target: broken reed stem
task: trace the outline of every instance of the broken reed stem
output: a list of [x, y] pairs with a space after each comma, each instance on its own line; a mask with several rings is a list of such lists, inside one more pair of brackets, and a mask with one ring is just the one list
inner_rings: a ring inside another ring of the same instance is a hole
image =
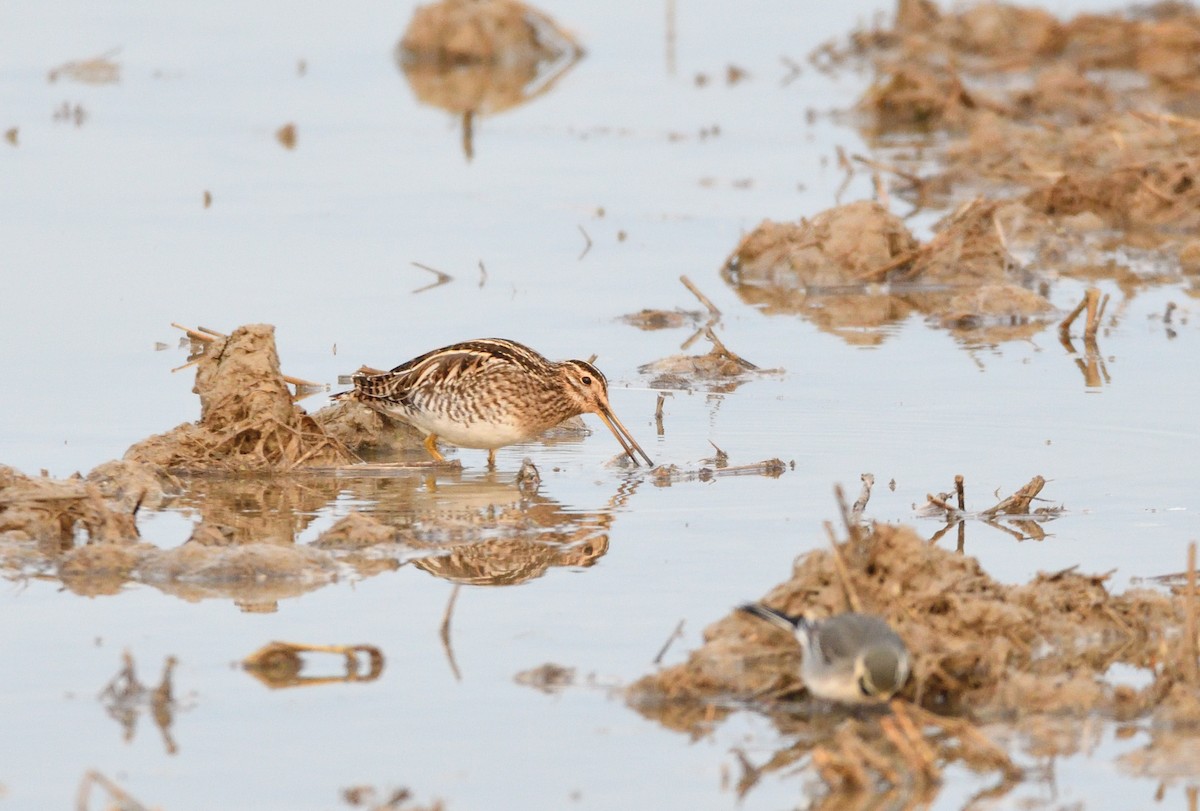
[[900, 169], [894, 165], [868, 158], [860, 154], [855, 153], [851, 155], [851, 159], [865, 165], [870, 168], [880, 170], [897, 176], [916, 186], [922, 185], [925, 182], [917, 175]]
[[694, 284], [686, 275], [680, 275], [680, 281], [700, 302], [709, 312], [713, 317], [719, 317], [722, 313]]
[[859, 520], [870, 498], [872, 487], [874, 483], [874, 476], [870, 473], [863, 473], [860, 478], [862, 482], [862, 487], [858, 498], [851, 508], [851, 512], [852, 516], [855, 520]]
[[747, 370], [758, 370], [759, 367], [741, 357], [727, 348], [714, 333], [711, 327], [705, 327], [703, 333], [710, 341], [717, 352]]
[[[217, 331], [199, 325], [194, 329], [187, 327], [176, 322], [171, 322], [171, 326], [182, 330], [190, 339], [203, 343], [209, 344], [229, 336]], [[323, 384], [287, 375], [281, 374], [282, 379], [287, 383], [300, 388], [311, 388], [315, 389], [324, 388]], [[186, 368], [198, 362], [199, 357], [188, 363], [170, 370], [176, 372]], [[416, 263], [412, 263], [420, 267], [425, 267]], [[431, 271], [435, 273], [441, 273], [438, 271]]]
[[1094, 287], [1087, 290], [1085, 299], [1087, 311], [1087, 320], [1085, 328], [1085, 338], [1090, 339], [1094, 339], [1099, 325], [1099, 311], [1100, 291]]
[[1196, 568], [1197, 545], [1194, 541], [1189, 544], [1187, 560], [1187, 591], [1185, 621], [1185, 633], [1186, 637], [1184, 673], [1188, 683], [1194, 687], [1198, 685], [1197, 660], [1197, 624], [1196, 587], [1197, 583]]
[[876, 198], [880, 205], [886, 209], [890, 208], [890, 196], [886, 186], [881, 175], [878, 171], [872, 171], [872, 180], [875, 191]]
[[685, 621], [682, 618], [675, 627], [654, 658], [652, 662], [655, 665], [659, 665], [670, 647], [675, 640], [681, 636]]
[[1022, 515], [1029, 514], [1029, 504], [1038, 495], [1045, 485], [1045, 479], [1037, 474], [1023, 487], [994, 506], [981, 512], [980, 515], [989, 518], [1001, 513], [1016, 515]]
[[965, 503], [964, 480], [963, 475], [959, 474], [955, 476], [955, 489], [957, 497], [957, 504], [959, 512], [965, 512]]
[[943, 499], [932, 494], [927, 494], [927, 498], [928, 502], [945, 511], [948, 516], [952, 516], [955, 512], [954, 508]]
[[175, 322], [171, 322], [171, 326], [179, 329], [185, 332], [190, 339], [206, 343], [210, 343], [216, 341], [217, 337], [210, 333], [187, 327]]
[[1084, 309], [1087, 303], [1086, 295], [1075, 308], [1060, 322], [1059, 327], [1060, 333], [1066, 336], [1069, 332], [1070, 326]]
[[849, 571], [840, 551], [832, 524], [828, 521], [824, 522], [831, 546], [831, 556], [840, 581], [849, 610], [855, 612], [862, 612], [861, 602], [851, 580]]
[[839, 485], [834, 486], [835, 497], [845, 526], [849, 536], [849, 540], [853, 542], [857, 548], [862, 539], [862, 531], [858, 522], [853, 519], [845, 498], [843, 488]]

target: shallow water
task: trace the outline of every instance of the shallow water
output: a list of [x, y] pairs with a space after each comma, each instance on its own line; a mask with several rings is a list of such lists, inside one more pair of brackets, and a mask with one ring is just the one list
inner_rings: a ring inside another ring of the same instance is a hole
[[[494, 515], [515, 503], [511, 478], [526, 455], [541, 468], [539, 539], [600, 527], [608, 542], [587, 560], [569, 557], [510, 586], [464, 586], [455, 602], [448, 650], [438, 635], [453, 583], [410, 562], [372, 575], [349, 566], [338, 582], [273, 601], [227, 595], [192, 601], [137, 583], [109, 596], [79, 597], [53, 579], [13, 578], [0, 589], [0, 628], [10, 663], [0, 673], [0, 808], [65, 807], [87, 769], [99, 769], [144, 803], [164, 808], [341, 808], [347, 786], [410, 787], [420, 801], [441, 797], [449, 807], [735, 807], [738, 746], [758, 762], [778, 745], [778, 733], [755, 715], [739, 715], [697, 743], [637, 716], [612, 690], [643, 675], [680, 619], [685, 630], [663, 661], [679, 661], [708, 623], [785, 578], [796, 555], [823, 545], [836, 482], [854, 496], [861, 472], [877, 478], [867, 516], [916, 524], [930, 536], [942, 525], [913, 518], [913, 505], [965, 475], [969, 507], [985, 508], [1038, 473], [1050, 480], [1042, 496], [1067, 508], [1042, 541], [1021, 541], [976, 521], [966, 527], [966, 550], [1005, 582], [1071, 566], [1116, 573], [1114, 583], [1183, 569], [1186, 543], [1200, 535], [1191, 461], [1200, 454], [1195, 302], [1181, 284], [1126, 291], [1107, 281], [1112, 321], [1098, 338], [1108, 380], [1092, 388], [1050, 328], [1025, 341], [973, 347], [915, 317], [894, 326], [877, 346], [861, 349], [795, 315], [769, 315], [743, 303], [717, 272], [740, 235], [764, 218], [791, 219], [833, 206], [843, 180], [833, 150], [867, 151], [857, 132], [822, 113], [851, 105], [866, 79], [849, 71], [829, 78], [803, 63], [818, 42], [843, 35], [885, 3], [806, 6], [775, 3], [677, 5], [674, 50], [665, 42], [663, 5], [567, 3], [545, 8], [589, 50], [545, 97], [476, 122], [473, 160], [464, 159], [456, 117], [418, 104], [390, 55], [412, 8], [376, 2], [308, 11], [274, 3], [164, 10], [155, 5], [36, 4], [8, 10], [0, 50], [0, 129], [19, 126], [19, 146], [0, 143], [0, 265], [7, 290], [0, 300], [0, 463], [63, 476], [121, 455], [132, 442], [198, 416], [173, 321], [227, 329], [246, 322], [274, 323], [285, 372], [329, 383], [363, 363], [387, 367], [446, 342], [484, 335], [511, 336], [556, 357], [599, 355], [617, 412], [656, 462], [697, 470], [719, 445], [735, 466], [777, 457], [790, 464], [782, 477], [728, 477], [663, 485], [611, 461], [619, 449], [598, 421], [585, 440], [502, 449], [493, 475], [479, 451], [461, 450], [462, 474], [396, 476], [390, 500], [362, 479], [332, 481], [287, 520], [306, 544], [352, 508], [428, 523], [463, 522], [469, 540], [511, 536]], [[642, 332], [617, 319], [645, 307], [699, 309], [678, 276], [685, 273], [722, 309], [721, 340], [765, 370], [729, 392], [678, 391], [666, 400], [662, 436], [654, 428], [655, 392], [638, 366], [677, 352], [692, 329]], [[1106, 728], [1078, 755], [1056, 761], [1053, 780], [1022, 785], [1001, 804], [1150, 805], [1158, 782], [1118, 772], [1112, 759], [1148, 742], [1145, 729], [1121, 740]], [[233, 664], [272, 640], [378, 645], [387, 661], [378, 681], [271, 692]], [[96, 696], [119, 669], [124, 649], [153, 686], [167, 656], [178, 657], [172, 755], [145, 711], [130, 742]], [[45, 78], [48, 69], [119, 46], [120, 83], [98, 86]], [[140, 521], [144, 540], [171, 547], [186, 539], [202, 502], [192, 498]], [[808, 775], [768, 777], [739, 803], [761, 809], [803, 803]], [[576, 668], [577, 685], [551, 696], [514, 682], [514, 675], [548, 661]], [[955, 808], [986, 784], [956, 771], [934, 805]], [[1083, 285], [1062, 280], [1050, 296], [1065, 311], [1081, 297]], [[839, 199], [868, 199], [871, 179], [860, 172]], [[64, 102], [87, 110], [81, 127], [51, 117]], [[434, 280], [416, 261], [453, 275], [451, 283], [414, 293]], [[273, 132], [293, 121], [297, 146], [283, 149]], [[726, 84], [728, 64], [748, 70], [748, 80]], [[781, 57], [804, 64], [794, 80]], [[1160, 315], [1177, 303], [1170, 331]]]

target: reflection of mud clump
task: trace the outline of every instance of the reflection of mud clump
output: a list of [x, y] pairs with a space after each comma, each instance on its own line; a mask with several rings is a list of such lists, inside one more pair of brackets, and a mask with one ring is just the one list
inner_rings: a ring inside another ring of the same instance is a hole
[[[920, 244], [899, 219], [874, 202], [861, 202], [836, 207], [796, 224], [763, 223], [741, 241], [721, 275], [745, 301], [771, 313], [801, 313], [823, 328], [855, 343], [878, 343], [884, 336], [877, 329], [920, 311], [937, 318], [939, 323], [973, 331], [974, 339], [1008, 340], [1041, 329], [1045, 324], [1028, 322], [1052, 311], [1048, 302], [1040, 295], [1020, 287], [997, 221], [1017, 219], [1026, 210], [1021, 204], [973, 200], [936, 223], [932, 239]], [[872, 287], [880, 282], [895, 285], [886, 291]]]
[[155, 464], [174, 470], [283, 470], [306, 466], [330, 465], [351, 461], [350, 454], [294, 402], [280, 371], [272, 325], [249, 325], [208, 345], [199, 361], [194, 390], [201, 398], [201, 417], [199, 423], [186, 423], [167, 433], [143, 440], [129, 449], [125, 459]]
[[[1140, 691], [1107, 686], [1100, 678], [1108, 667], [1119, 662], [1144, 668], [1162, 660], [1164, 651], [1175, 648], [1183, 617], [1182, 602], [1147, 590], [1111, 596], [1103, 586], [1104, 579], [1067, 572], [1039, 576], [1025, 586], [1006, 586], [991, 579], [973, 559], [931, 546], [907, 529], [876, 524], [867, 536], [838, 545], [849, 582], [865, 611], [886, 617], [905, 640], [914, 657], [913, 676], [903, 696], [938, 713], [964, 711], [979, 719], [1018, 718], [1034, 712], [1121, 712], [1154, 707], [1169, 690], [1178, 670], [1165, 668], [1156, 683]], [[707, 705], [736, 697], [772, 702], [801, 690], [797, 668], [800, 654], [794, 638], [735, 611], [705, 630], [705, 642], [685, 663], [644, 678], [631, 687], [628, 700], [649, 716], [664, 715], [673, 727], [694, 725], [703, 718]], [[762, 601], [787, 613], [827, 615], [847, 610], [845, 592], [834, 553], [819, 550], [799, 559], [791, 579], [770, 591]]]
[[36, 541], [45, 552], [51, 553], [74, 546], [76, 532], [85, 532], [90, 542], [115, 543], [136, 539], [138, 535], [133, 509], [137, 503], [124, 510], [106, 499], [101, 485], [77, 478], [65, 480], [27, 477], [12, 468], [0, 465], [0, 539], [11, 541]]
[[396, 60], [421, 102], [459, 113], [493, 113], [519, 105], [533, 96], [528, 90], [539, 76], [541, 63], [578, 58], [583, 50], [550, 17], [516, 0], [445, 0], [418, 8], [404, 35], [396, 47]]
[[419, 101], [462, 115], [464, 151], [469, 159], [472, 155], [472, 116], [499, 112], [521, 104], [549, 90], [583, 54], [581, 47], [546, 14], [515, 0], [444, 0], [417, 8], [405, 34], [396, 47], [395, 58]]
[[517, 0], [443, 0], [417, 9], [398, 47], [398, 52], [407, 64], [429, 64], [441, 66], [469, 64], [510, 64], [521, 61], [533, 62], [557, 56], [558, 49], [552, 43], [544, 41], [541, 30], [549, 18]]

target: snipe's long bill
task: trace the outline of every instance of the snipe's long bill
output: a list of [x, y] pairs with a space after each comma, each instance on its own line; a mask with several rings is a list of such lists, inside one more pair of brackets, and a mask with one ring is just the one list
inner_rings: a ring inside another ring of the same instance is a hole
[[463, 447], [487, 449], [489, 466], [494, 465], [496, 448], [531, 440], [568, 418], [591, 412], [600, 417], [634, 464], [639, 464], [635, 451], [651, 467], [652, 461], [613, 412], [608, 398], [606, 377], [593, 365], [581, 360], [551, 361], [530, 348], [511, 340], [488, 338], [464, 342], [433, 350], [383, 373], [363, 370], [353, 376], [354, 389], [336, 396], [356, 399], [388, 416], [406, 421], [427, 434], [424, 445], [436, 461], [445, 460], [435, 445], [438, 439]]

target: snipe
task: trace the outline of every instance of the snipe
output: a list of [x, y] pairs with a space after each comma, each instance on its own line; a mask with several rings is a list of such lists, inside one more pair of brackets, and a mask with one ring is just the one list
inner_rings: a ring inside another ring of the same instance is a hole
[[654, 464], [613, 412], [608, 399], [606, 378], [595, 366], [582, 360], [550, 361], [534, 350], [510, 340], [489, 338], [458, 343], [428, 352], [384, 373], [362, 370], [353, 376], [354, 389], [337, 396], [351, 397], [391, 417], [405, 420], [427, 434], [424, 445], [436, 461], [445, 460], [435, 445], [438, 439], [463, 447], [488, 449], [488, 466], [494, 466], [496, 449], [534, 438], [568, 418], [594, 412], [605, 423], [634, 463], [639, 464], [635, 452], [649, 465]]

